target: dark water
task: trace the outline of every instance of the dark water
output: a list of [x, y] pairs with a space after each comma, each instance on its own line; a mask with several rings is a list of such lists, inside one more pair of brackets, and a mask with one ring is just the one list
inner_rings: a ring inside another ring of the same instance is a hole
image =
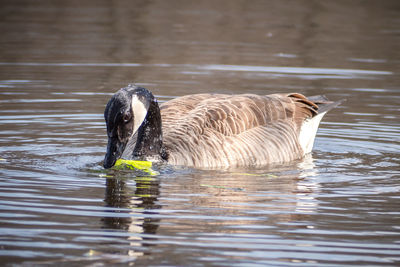
[[[334, 266], [360, 264], [380, 266], [400, 264], [400, 12], [399, 1], [106, 1], [3, 1], [0, 5], [0, 260], [5, 265], [93, 265], [182, 266], [211, 265], [234, 266]], [[104, 172], [100, 165], [105, 152], [106, 134], [102, 113], [110, 94], [129, 83], [135, 83], [152, 90], [162, 102], [184, 94], [204, 92], [265, 94], [296, 91], [307, 95], [324, 94], [335, 100], [346, 98], [346, 102], [325, 117], [318, 134], [313, 155], [301, 161], [263, 169], [221, 170], [209, 171], [180, 168], [160, 168], [160, 175], [151, 177], [142, 173]]]

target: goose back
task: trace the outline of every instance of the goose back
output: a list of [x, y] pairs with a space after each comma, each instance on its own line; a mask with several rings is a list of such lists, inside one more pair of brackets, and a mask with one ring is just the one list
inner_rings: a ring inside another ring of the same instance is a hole
[[198, 167], [209, 167], [259, 165], [289, 161], [303, 157], [306, 151], [300, 143], [299, 136], [304, 122], [313, 118], [318, 114], [318, 105], [301, 94], [277, 94], [261, 96], [252, 94], [235, 95], [215, 94], [204, 94], [190, 95], [174, 99], [161, 105], [162, 127], [165, 147], [168, 152], [168, 162], [175, 165], [182, 165]]

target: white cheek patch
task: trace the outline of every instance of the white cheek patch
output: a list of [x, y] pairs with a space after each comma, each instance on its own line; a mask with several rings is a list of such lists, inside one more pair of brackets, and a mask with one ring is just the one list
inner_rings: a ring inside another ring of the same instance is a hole
[[136, 95], [133, 95], [132, 98], [132, 110], [134, 118], [134, 125], [132, 134], [135, 134], [136, 132], [143, 122], [147, 114], [147, 110], [144, 105], [138, 98]]

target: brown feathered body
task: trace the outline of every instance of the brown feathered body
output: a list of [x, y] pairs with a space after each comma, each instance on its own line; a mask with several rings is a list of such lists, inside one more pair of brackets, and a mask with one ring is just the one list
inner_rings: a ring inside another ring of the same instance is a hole
[[[276, 94], [263, 96], [251, 94], [235, 95], [213, 94], [202, 94], [183, 96], [160, 105], [164, 145], [168, 154], [168, 162], [172, 164], [199, 167], [224, 167], [258, 165], [264, 165], [274, 163], [291, 161], [303, 157], [307, 152], [300, 142], [300, 133], [305, 122], [318, 115], [318, 104], [297, 93], [291, 94]], [[314, 136], [310, 136], [312, 143], [316, 132], [315, 128]], [[321, 96], [316, 99], [326, 100]]]
[[104, 163], [105, 169], [113, 166], [118, 158], [143, 160], [162, 161], [171, 164], [205, 168], [251, 166], [292, 161], [300, 158], [311, 151], [320, 121], [326, 112], [342, 102], [330, 102], [323, 96], [306, 97], [298, 93], [266, 95], [262, 96], [253, 94], [231, 95], [221, 94], [198, 94], [179, 97], [159, 105], [153, 94], [145, 88], [130, 85], [116, 92], [106, 105], [104, 115], [107, 126], [108, 143]]

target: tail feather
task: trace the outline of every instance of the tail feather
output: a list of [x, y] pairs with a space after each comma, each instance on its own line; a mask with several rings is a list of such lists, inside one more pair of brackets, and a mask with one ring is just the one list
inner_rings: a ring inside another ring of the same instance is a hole
[[299, 138], [300, 144], [305, 154], [310, 153], [312, 150], [315, 138], [320, 122], [325, 114], [330, 110], [336, 107], [346, 100], [345, 99], [333, 102], [328, 100], [325, 96], [321, 95], [313, 96], [307, 98], [312, 101], [318, 105], [318, 114], [311, 118], [305, 120], [301, 126]]
[[344, 99], [337, 101], [334, 102], [329, 100], [325, 95], [314, 95], [316, 96], [311, 96], [307, 98], [318, 105], [318, 113], [323, 113], [328, 111], [336, 107], [346, 100], [347, 99]]

